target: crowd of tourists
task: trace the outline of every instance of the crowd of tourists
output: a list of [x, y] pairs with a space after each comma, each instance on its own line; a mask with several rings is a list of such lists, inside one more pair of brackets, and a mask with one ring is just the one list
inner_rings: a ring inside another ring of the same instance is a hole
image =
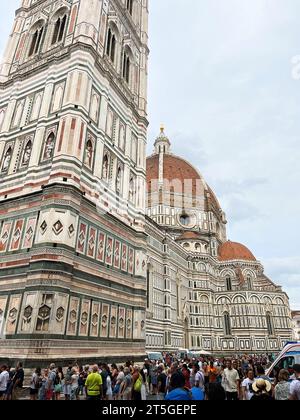
[[[294, 365], [293, 371], [283, 370], [273, 372], [274, 376], [272, 380], [265, 375], [265, 370], [269, 363], [268, 356], [244, 356], [232, 359], [201, 358], [197, 359], [179, 360], [166, 353], [163, 360], [153, 361], [146, 359], [143, 363], [136, 365], [129, 361], [123, 365], [108, 365], [104, 363], [82, 366], [71, 362], [66, 370], [52, 363], [47, 369], [36, 368], [28, 381], [30, 400], [79, 400], [83, 399], [92, 400], [121, 400], [128, 401], [151, 400], [184, 401], [222, 400], [300, 400], [300, 365]], [[20, 362], [14, 370], [3, 364], [0, 373], [0, 400], [13, 400], [20, 399], [24, 390], [24, 370]]]

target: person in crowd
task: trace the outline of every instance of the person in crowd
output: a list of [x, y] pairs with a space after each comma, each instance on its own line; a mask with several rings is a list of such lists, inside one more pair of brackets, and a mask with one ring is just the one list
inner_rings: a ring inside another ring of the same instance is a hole
[[79, 398], [78, 391], [79, 387], [78, 383], [79, 377], [78, 367], [73, 367], [71, 377], [71, 392], [70, 399], [73, 400], [78, 400]]
[[217, 380], [218, 373], [218, 369], [215, 365], [213, 361], [211, 361], [208, 367], [208, 371], [209, 383], [215, 383]]
[[274, 392], [275, 400], [288, 400], [289, 398], [290, 392], [290, 388], [289, 377], [290, 379], [289, 371], [287, 370], [282, 369], [279, 373], [278, 379], [278, 383], [276, 384]]
[[30, 383], [30, 400], [37, 400], [39, 390], [42, 384], [41, 368], [39, 366], [34, 372], [32, 375], [32, 377]]
[[202, 389], [203, 392], [205, 388], [205, 377], [203, 372], [202, 369], [198, 369], [197, 372], [195, 376], [195, 387]]
[[114, 363], [112, 363], [111, 366], [111, 378], [112, 384], [112, 388], [113, 390], [116, 384], [117, 380], [117, 379], [119, 372], [119, 370], [116, 364]]
[[120, 398], [120, 393], [121, 385], [123, 381], [125, 376], [124, 373], [124, 367], [122, 366], [120, 366], [117, 378], [116, 379], [116, 383], [113, 390], [113, 396], [115, 400], [119, 400]]
[[72, 374], [73, 364], [70, 362], [67, 369], [64, 380], [63, 388], [63, 392], [65, 396], [65, 400], [70, 400], [71, 396], [71, 392]]
[[222, 384], [225, 390], [226, 394], [226, 399], [229, 400], [238, 400], [239, 390], [239, 382], [240, 380], [238, 372], [232, 367], [232, 362], [231, 360], [227, 360], [226, 364], [226, 368], [223, 373]]
[[41, 400], [46, 400], [46, 385], [48, 381], [48, 377], [49, 371], [48, 369], [44, 369], [42, 372], [41, 379], [41, 386], [38, 393], [38, 399]]
[[150, 390], [152, 395], [157, 395], [157, 366], [155, 361], [152, 361], [151, 365], [150, 366]]
[[55, 400], [60, 400], [61, 398], [61, 394], [63, 390], [64, 376], [62, 367], [58, 367], [56, 371], [56, 376], [55, 380], [54, 393]]
[[106, 387], [107, 385], [106, 394], [106, 400], [113, 400], [112, 382], [112, 375], [109, 369], [108, 374], [106, 380]]
[[56, 376], [56, 368], [54, 363], [52, 363], [49, 368], [49, 372], [46, 385], [45, 387], [46, 391], [46, 400], [50, 400], [54, 399], [54, 392]]
[[190, 390], [185, 388], [185, 384], [186, 380], [182, 373], [175, 373], [171, 376], [171, 380], [170, 383], [171, 389], [170, 391], [165, 398], [166, 401], [190, 401], [194, 398]]
[[249, 370], [247, 374], [247, 378], [242, 381], [241, 388], [241, 399], [245, 401], [250, 401], [254, 394], [252, 387], [254, 382], [254, 374], [253, 370]]
[[99, 369], [97, 365], [93, 365], [92, 371], [88, 376], [86, 380], [85, 385], [86, 390], [87, 400], [100, 400], [102, 395], [102, 377], [99, 373]]
[[183, 364], [181, 371], [183, 375], [185, 378], [185, 388], [189, 389], [191, 388], [190, 381], [190, 370], [189, 370], [187, 365], [185, 364]]
[[122, 400], [131, 400], [132, 388], [132, 376], [128, 367], [127, 366], [124, 370], [124, 379], [121, 385], [120, 392], [120, 396]]
[[7, 387], [9, 379], [8, 367], [6, 365], [2, 365], [0, 369], [0, 400], [4, 400], [5, 394], [6, 396]]
[[251, 399], [251, 401], [259, 400], [268, 401], [273, 400], [273, 398], [270, 394], [272, 387], [271, 383], [269, 381], [262, 378], [259, 378], [253, 383], [252, 388], [254, 392], [254, 394]]
[[269, 378], [265, 375], [265, 371], [264, 367], [260, 364], [256, 367], [257, 376], [256, 374], [256, 379], [262, 379], [266, 380], [270, 382]]
[[295, 376], [295, 380], [293, 380], [290, 386], [290, 391], [289, 400], [300, 400], [300, 365], [298, 364], [297, 364], [293, 366], [293, 368]]
[[164, 366], [162, 363], [158, 368], [158, 389], [157, 400], [164, 400], [165, 398], [166, 392], [167, 376], [164, 370]]
[[135, 366], [133, 371], [132, 380], [132, 400], [136, 401], [140, 401], [142, 400], [141, 395], [142, 386], [143, 382], [143, 379], [138, 366]]
[[23, 365], [20, 361], [17, 365], [15, 373], [13, 377], [12, 384], [13, 382], [12, 388], [13, 386], [12, 393], [12, 399], [15, 400], [19, 399], [21, 395], [23, 388], [24, 374]]
[[226, 394], [224, 389], [221, 383], [215, 382], [217, 383], [209, 383], [205, 388], [205, 399], [209, 401], [225, 401], [226, 399]]

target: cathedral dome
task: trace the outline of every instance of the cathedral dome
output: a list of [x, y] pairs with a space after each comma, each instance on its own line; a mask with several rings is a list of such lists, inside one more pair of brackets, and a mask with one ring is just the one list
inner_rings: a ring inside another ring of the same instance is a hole
[[[148, 157], [146, 166], [147, 194], [147, 207], [148, 215], [157, 223], [170, 229], [177, 239], [184, 231], [194, 231], [204, 233], [214, 233], [217, 239], [223, 242], [226, 240], [226, 217], [215, 195], [198, 170], [191, 164], [184, 159], [171, 153], [171, 143], [162, 126], [161, 131], [154, 144], [155, 147], [154, 154]], [[217, 252], [217, 247], [215, 247], [215, 255]]]
[[[201, 177], [195, 168], [190, 164], [183, 159], [177, 156], [169, 154], [165, 154], [163, 164], [163, 180], [167, 180], [171, 183], [175, 180], [179, 180], [183, 184], [187, 180], [192, 180], [195, 187], [196, 180], [201, 180]], [[155, 154], [147, 158], [147, 183], [149, 184], [153, 180], [157, 180], [159, 177], [159, 155]]]
[[228, 241], [219, 246], [218, 255], [220, 261], [244, 260], [247, 261], [257, 261], [256, 259], [250, 250], [245, 246], [239, 243], [231, 242], [232, 241]]

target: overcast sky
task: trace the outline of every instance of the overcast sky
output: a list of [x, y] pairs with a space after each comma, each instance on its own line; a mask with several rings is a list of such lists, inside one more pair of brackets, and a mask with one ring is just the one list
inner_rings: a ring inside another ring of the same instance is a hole
[[[300, 146], [300, 79], [293, 77], [293, 59], [300, 62], [300, 0], [150, 0], [150, 40], [151, 56], [149, 70], [149, 154], [162, 122], [172, 143], [173, 152], [186, 158], [198, 168], [219, 199], [228, 219], [228, 236], [230, 240], [244, 243], [264, 265], [266, 274], [289, 294], [292, 308], [300, 310]], [[0, 1], [1, 30], [0, 45], [1, 55], [12, 24], [14, 11], [20, 0], [11, 0], [7, 2]]]

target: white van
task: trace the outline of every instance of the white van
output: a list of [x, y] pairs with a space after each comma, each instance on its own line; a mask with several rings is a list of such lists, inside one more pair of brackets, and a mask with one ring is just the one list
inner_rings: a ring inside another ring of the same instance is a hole
[[293, 366], [296, 364], [300, 364], [300, 342], [290, 342], [287, 343], [278, 357], [274, 362], [268, 370], [267, 368], [266, 374], [270, 379], [274, 379], [274, 371], [285, 369], [289, 371], [292, 376], [293, 372]]
[[164, 359], [162, 353], [158, 352], [147, 352], [147, 356], [148, 360], [153, 361], [163, 361]]

